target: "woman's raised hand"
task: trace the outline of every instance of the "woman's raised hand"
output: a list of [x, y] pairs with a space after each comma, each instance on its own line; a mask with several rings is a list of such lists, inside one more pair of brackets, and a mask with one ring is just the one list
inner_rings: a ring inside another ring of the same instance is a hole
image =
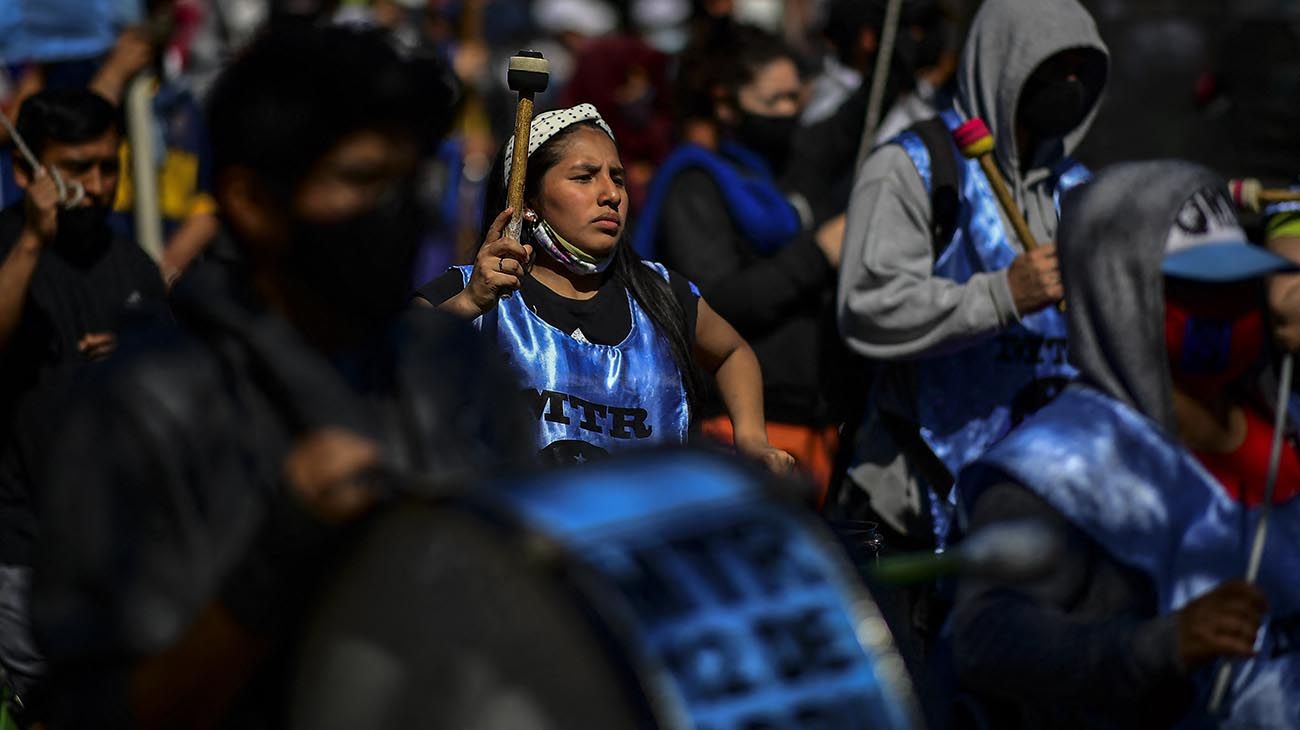
[[447, 302], [445, 308], [469, 318], [480, 316], [494, 308], [500, 298], [507, 298], [521, 287], [532, 257], [532, 248], [504, 235], [513, 213], [513, 208], [507, 208], [498, 215], [490, 227], [485, 240], [479, 249], [468, 285], [458, 294]]

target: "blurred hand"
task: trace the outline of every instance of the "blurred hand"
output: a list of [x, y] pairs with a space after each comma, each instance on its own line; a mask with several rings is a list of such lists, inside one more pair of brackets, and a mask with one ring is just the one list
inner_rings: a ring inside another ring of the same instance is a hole
[[456, 47], [452, 55], [452, 65], [455, 76], [466, 86], [477, 87], [487, 78], [488, 64], [490, 60], [490, 52], [484, 44], [471, 40], [463, 42]]
[[1017, 311], [1022, 315], [1030, 314], [1055, 304], [1063, 299], [1063, 289], [1055, 243], [1041, 244], [1035, 250], [1018, 255], [1008, 270], [1008, 282]]
[[504, 234], [513, 210], [507, 207], [494, 221], [484, 242], [479, 249], [468, 285], [449, 302], [451, 311], [473, 318], [490, 311], [502, 296], [508, 296], [521, 287], [532, 252], [532, 247], [524, 245], [513, 239], [505, 238]]
[[1209, 664], [1221, 657], [1248, 657], [1254, 654], [1253, 649], [1262, 618], [1267, 609], [1266, 598], [1259, 589], [1243, 580], [1234, 580], [1220, 585], [1184, 606], [1177, 614], [1177, 645], [1178, 653], [1184, 667], [1191, 671]]
[[286, 456], [283, 467], [283, 476], [289, 490], [305, 509], [322, 522], [333, 525], [344, 523], [362, 515], [375, 503], [379, 495], [376, 490], [366, 484], [366, 475], [379, 466], [380, 448], [375, 442], [341, 428], [327, 427], [312, 432], [299, 440]]
[[87, 333], [79, 340], [78, 349], [82, 355], [91, 360], [100, 360], [107, 357], [115, 350], [116, 344], [115, 334], [110, 332], [101, 332], [97, 333]]
[[125, 30], [119, 35], [105, 63], [105, 71], [114, 74], [118, 79], [126, 80], [147, 66], [150, 62], [153, 55], [153, 50], [145, 29], [141, 27], [133, 27]]
[[796, 461], [792, 455], [785, 451], [772, 446], [764, 438], [751, 440], [737, 439], [735, 443], [738, 453], [759, 462], [769, 471], [775, 474], [784, 475], [793, 473]]
[[55, 238], [57, 231], [57, 213], [60, 202], [59, 191], [52, 175], [43, 167], [35, 172], [31, 184], [26, 188], [24, 196], [25, 216], [25, 227], [35, 235], [41, 243], [48, 243]]
[[817, 245], [826, 257], [832, 268], [839, 269], [845, 226], [845, 214], [841, 214], [821, 224], [815, 235]]

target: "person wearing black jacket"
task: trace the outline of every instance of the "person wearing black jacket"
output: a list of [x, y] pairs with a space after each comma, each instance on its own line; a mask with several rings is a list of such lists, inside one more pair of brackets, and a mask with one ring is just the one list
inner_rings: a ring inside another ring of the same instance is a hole
[[[40, 673], [40, 659], [29, 637], [27, 599], [37, 524], [34, 508], [46, 449], [57, 442], [57, 422], [75, 382], [86, 377], [113, 349], [125, 319], [161, 303], [165, 291], [159, 269], [135, 243], [114, 235], [107, 222], [118, 181], [118, 110], [111, 102], [83, 88], [35, 93], [24, 102], [16, 126], [42, 167], [33, 171], [19, 155], [14, 172], [24, 197], [0, 213], [0, 664], [10, 688], [29, 700]], [[80, 185], [85, 194], [75, 205], [61, 200], [55, 175], [67, 185]]]
[[[347, 542], [349, 528], [391, 495], [420, 494], [420, 484], [471, 484], [487, 470], [521, 461], [526, 422], [510, 397], [518, 391], [503, 364], [469, 329], [437, 311], [403, 312], [420, 221], [415, 199], [417, 165], [449, 118], [450, 91], [443, 68], [401, 58], [385, 38], [374, 33], [294, 25], [271, 30], [248, 47], [218, 79], [209, 108], [217, 192], [225, 231], [210, 260], [189, 271], [173, 291], [173, 310], [182, 327], [162, 323], [130, 336], [67, 423], [46, 485], [33, 605], [36, 629], [51, 666], [50, 727], [280, 727], [285, 660], [319, 583]], [[349, 90], [348, 104], [337, 104], [340, 88]]]
[[[791, 52], [773, 37], [753, 28], [730, 27], [698, 61], [699, 68], [683, 69], [682, 76], [700, 99], [708, 99], [713, 115], [710, 132], [680, 147], [660, 166], [633, 240], [642, 256], [656, 258], [694, 281], [714, 308], [752, 345], [762, 367], [769, 442], [791, 453], [822, 488], [827, 484], [836, 443], [840, 374], [836, 371], [841, 351], [830, 308], [844, 220], [842, 214], [810, 231], [806, 207], [793, 205], [776, 182], [788, 159], [800, 104], [800, 78]], [[730, 438], [725, 419], [710, 419], [703, 424], [704, 433]]]

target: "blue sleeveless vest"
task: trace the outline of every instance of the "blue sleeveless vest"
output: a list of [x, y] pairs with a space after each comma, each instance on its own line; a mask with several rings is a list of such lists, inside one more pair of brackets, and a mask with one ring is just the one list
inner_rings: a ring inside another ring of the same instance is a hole
[[[1052, 393], [1046, 391], [1077, 374], [1067, 361], [1065, 317], [1054, 307], [1031, 314], [993, 338], [945, 356], [927, 358], [917, 363], [917, 419], [924, 440], [954, 475], [985, 450]], [[964, 160], [954, 145], [961, 205], [953, 237], [936, 261], [933, 274], [963, 284], [975, 273], [1006, 269], [1020, 252], [1008, 239], [1000, 215], [998, 203], [976, 160]], [[931, 184], [931, 166], [927, 148], [919, 136], [908, 130], [892, 140], [908, 153], [929, 191]], [[1088, 179], [1088, 170], [1067, 157], [1054, 169], [1052, 183], [1058, 208], [1060, 193]], [[942, 114], [950, 130], [960, 122], [951, 110]]]
[[[624, 341], [613, 346], [582, 342], [550, 325], [528, 308], [520, 294], [500, 301], [494, 310], [474, 320], [474, 327], [495, 340], [527, 388], [525, 394], [538, 421], [537, 446], [548, 459], [565, 462], [586, 460], [592, 456], [638, 446], [686, 443], [690, 421], [685, 388], [667, 342], [629, 292], [628, 297], [632, 326]], [[467, 286], [473, 266], [458, 266]], [[660, 264], [646, 263], [666, 279], [668, 270]]]
[[[1249, 509], [1229, 496], [1196, 459], [1141, 414], [1087, 386], [1076, 384], [1003, 440], [961, 474], [962, 501], [972, 506], [982, 490], [1007, 475], [1034, 491], [1117, 560], [1146, 574], [1155, 588], [1161, 613], [1172, 612], [1220, 583], [1243, 576], [1260, 508]], [[1268, 597], [1270, 609], [1255, 658], [1238, 665], [1229, 699], [1229, 720], [1221, 727], [1300, 728], [1300, 498], [1293, 498], [1273, 508], [1258, 584]], [[1196, 677], [1202, 695], [1196, 707], [1203, 714], [1212, 672]]]

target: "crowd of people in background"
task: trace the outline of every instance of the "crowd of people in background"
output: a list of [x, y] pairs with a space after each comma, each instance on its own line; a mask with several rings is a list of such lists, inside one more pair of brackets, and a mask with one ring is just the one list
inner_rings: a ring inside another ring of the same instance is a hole
[[[828, 525], [872, 523], [887, 553], [941, 552], [979, 527], [1033, 518], [1063, 538], [1066, 558], [1037, 581], [928, 582], [890, 594], [895, 625], [935, 727], [1169, 727], [1201, 716], [1210, 670], [1229, 659], [1248, 659], [1226, 712], [1252, 727], [1300, 728], [1299, 462], [1292, 429], [1270, 469], [1281, 355], [1297, 347], [1299, 202], [1267, 209], [1264, 246], [1249, 245], [1223, 181], [1203, 166], [1173, 161], [1112, 166], [1096, 175], [1075, 158], [1113, 83], [1113, 51], [1078, 0], [902, 0], [893, 16], [884, 0], [51, 0], [0, 7], [0, 153], [0, 664], [6, 691], [48, 727], [276, 727], [297, 620], [353, 524], [392, 494], [423, 494], [412, 473], [465, 481], [528, 466], [578, 466], [633, 447], [704, 443], [796, 480]], [[506, 86], [507, 59], [524, 47], [542, 51], [550, 66], [523, 160], [513, 157], [517, 95]], [[1240, 581], [1234, 527], [1254, 519], [1264, 503], [1280, 521], [1258, 580]], [[985, 121], [992, 146], [985, 166], [952, 141], [974, 117]], [[524, 163], [521, 210], [507, 202], [511, 166]]]

